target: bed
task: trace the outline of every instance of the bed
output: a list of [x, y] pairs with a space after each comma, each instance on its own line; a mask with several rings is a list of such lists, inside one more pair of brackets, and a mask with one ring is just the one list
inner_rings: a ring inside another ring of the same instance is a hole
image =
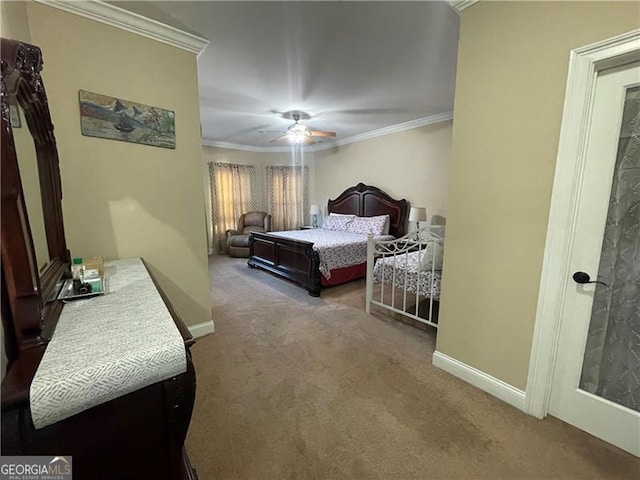
[[[366, 276], [366, 256], [367, 236], [362, 234], [356, 243], [362, 252], [361, 261], [344, 267], [325, 269], [327, 261], [321, 260], [317, 245], [319, 232], [314, 229], [291, 232], [252, 233], [249, 241], [250, 255], [248, 262], [249, 267], [263, 269], [281, 277], [295, 282], [306, 288], [310, 295], [319, 296], [323, 287], [340, 284]], [[328, 214], [355, 215], [359, 217], [374, 217], [384, 215], [389, 215], [389, 235], [394, 238], [403, 237], [408, 214], [408, 203], [405, 199], [395, 200], [379, 188], [361, 183], [347, 189], [334, 200], [328, 200]], [[320, 269], [325, 270], [324, 276]]]
[[444, 241], [444, 226], [429, 226], [410, 233], [405, 237], [389, 241], [370, 237], [368, 241], [368, 259], [366, 297], [366, 310], [369, 314], [373, 305], [437, 328], [437, 316], [439, 305], [442, 274], [442, 257]]

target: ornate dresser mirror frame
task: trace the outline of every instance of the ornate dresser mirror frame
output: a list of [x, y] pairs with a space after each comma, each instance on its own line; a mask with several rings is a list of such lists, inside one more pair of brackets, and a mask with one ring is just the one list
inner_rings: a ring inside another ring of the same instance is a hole
[[[1, 151], [1, 206], [2, 318], [5, 336], [5, 345], [9, 368], [21, 351], [44, 344], [51, 335], [62, 309], [62, 303], [55, 299], [62, 280], [69, 270], [69, 253], [67, 249], [63, 225], [61, 180], [56, 142], [41, 73], [43, 61], [41, 51], [38, 47], [13, 40], [1, 39], [1, 76], [0, 105], [2, 142]], [[39, 270], [20, 171], [15, 138], [10, 115], [10, 106], [21, 109], [26, 124], [34, 143], [41, 200], [49, 262]]]

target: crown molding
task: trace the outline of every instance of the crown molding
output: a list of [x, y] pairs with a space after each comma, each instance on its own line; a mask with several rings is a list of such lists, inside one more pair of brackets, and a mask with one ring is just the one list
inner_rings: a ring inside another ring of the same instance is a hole
[[[425, 117], [395, 125], [351, 136], [336, 141], [319, 143], [314, 146], [304, 147], [304, 151], [309, 152], [316, 152], [381, 136], [452, 120], [454, 115], [451, 111]], [[218, 141], [203, 138], [201, 142], [202, 146], [209, 146], [213, 147], [254, 152], [290, 152], [292, 147], [258, 147]]]
[[162, 23], [98, 0], [75, 1], [71, 0], [35, 0], [36, 2], [71, 13], [133, 33], [197, 54], [201, 52], [209, 42], [204, 38], [186, 32]]
[[459, 0], [455, 1], [449, 1], [449, 5], [457, 12], [459, 13], [463, 10], [469, 7], [470, 7], [479, 1], [480, 0]]
[[310, 149], [314, 151], [324, 150], [373, 138], [389, 134], [396, 133], [412, 129], [452, 120], [454, 115], [451, 111], [429, 116], [379, 129], [343, 138], [330, 143], [319, 145]]
[[[206, 139], [202, 139], [201, 144], [203, 146], [245, 151], [260, 153], [279, 152], [286, 153], [291, 151], [294, 147], [292, 144], [288, 147], [261, 147], [251, 146], [227, 142], [217, 141]], [[310, 151], [310, 148], [304, 148], [304, 151]]]

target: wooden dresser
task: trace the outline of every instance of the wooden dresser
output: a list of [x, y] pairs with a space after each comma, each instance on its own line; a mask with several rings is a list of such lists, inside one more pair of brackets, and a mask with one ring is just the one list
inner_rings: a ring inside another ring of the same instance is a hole
[[[2, 385], [2, 455], [47, 455], [72, 456], [74, 479], [184, 479], [197, 478], [183, 447], [193, 408], [196, 386], [194, 369], [189, 349], [194, 342], [188, 330], [167, 301], [161, 290], [156, 290], [164, 312], [155, 305], [146, 319], [135, 318], [128, 324], [121, 322], [131, 317], [132, 304], [138, 310], [147, 311], [147, 306], [128, 288], [111, 289], [108, 282], [105, 296], [75, 301], [64, 308], [72, 307], [73, 312], [66, 316], [64, 309], [49, 346], [51, 354], [56, 346], [60, 352], [75, 346], [63, 343], [81, 336], [87, 362], [75, 371], [64, 364], [59, 368], [60, 374], [67, 378], [69, 384], [60, 386], [55, 392], [45, 392], [61, 402], [59, 410], [63, 410], [71, 400], [75, 402], [85, 400], [87, 385], [78, 384], [81, 371], [85, 381], [104, 389], [107, 373], [116, 377], [123, 375], [122, 384], [115, 386], [125, 389], [127, 380], [122, 373], [117, 355], [110, 360], [99, 347], [116, 329], [119, 341], [140, 349], [145, 349], [145, 328], [152, 328], [153, 315], [164, 314], [171, 318], [182, 339], [186, 362], [183, 372], [82, 411], [38, 429], [34, 427], [31, 405], [35, 400], [33, 393], [34, 376], [39, 364], [42, 370], [46, 361], [53, 362], [50, 358], [42, 359], [46, 347], [32, 349], [25, 355], [20, 355], [12, 365]], [[142, 262], [138, 266], [154, 290], [158, 288]], [[162, 363], [162, 349], [147, 354]], [[117, 261], [106, 266], [108, 276], [112, 267], [123, 265]], [[91, 364], [94, 355], [100, 357], [95, 366]], [[126, 356], [136, 358], [136, 351], [129, 351]], [[63, 341], [56, 343], [58, 336], [65, 334]], [[97, 344], [94, 354], [88, 345]], [[136, 272], [136, 281], [140, 283], [140, 272]], [[142, 372], [146, 366], [143, 361], [139, 367]], [[101, 302], [100, 309], [96, 308], [96, 301]], [[114, 319], [119, 319], [121, 324], [115, 325]], [[123, 272], [113, 274], [123, 276]]]

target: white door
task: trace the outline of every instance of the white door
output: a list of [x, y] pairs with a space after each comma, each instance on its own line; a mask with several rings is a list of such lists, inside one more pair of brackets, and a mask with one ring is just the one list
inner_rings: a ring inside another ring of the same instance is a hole
[[[549, 413], [635, 455], [640, 456], [640, 115], [640, 67], [638, 63], [600, 72], [597, 79], [591, 121], [586, 139], [586, 163], [583, 173], [578, 202], [579, 208], [569, 265], [574, 280], [567, 289], [549, 409]], [[607, 286], [597, 283], [578, 283], [588, 281], [603, 281]]]

